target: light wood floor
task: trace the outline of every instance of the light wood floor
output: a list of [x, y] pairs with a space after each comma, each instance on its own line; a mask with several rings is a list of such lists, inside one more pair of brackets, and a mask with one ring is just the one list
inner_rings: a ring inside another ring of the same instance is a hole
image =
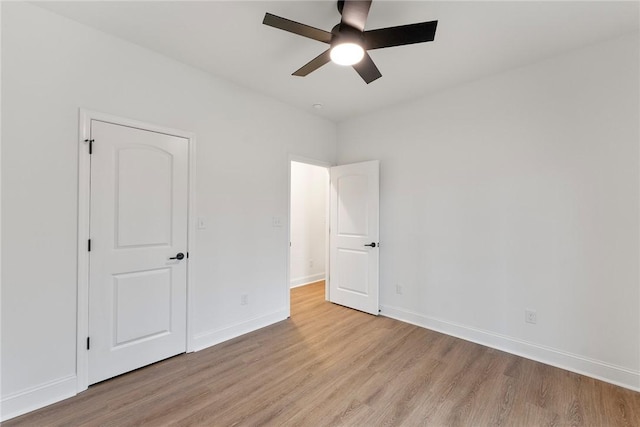
[[2, 426], [124, 426], [128, 425], [283, 426], [380, 426], [384, 425], [475, 426], [495, 425], [512, 426], [578, 425], [589, 426], [640, 426], [640, 394], [586, 377], [383, 317], [375, 317], [325, 302], [323, 283], [292, 289], [292, 315], [291, 319], [199, 352], [178, 356], [91, 387], [80, 395], [7, 422]]

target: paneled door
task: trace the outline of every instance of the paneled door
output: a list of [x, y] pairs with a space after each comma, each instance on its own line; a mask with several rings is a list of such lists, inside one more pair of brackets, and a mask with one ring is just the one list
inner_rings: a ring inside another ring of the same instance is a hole
[[91, 169], [90, 222], [88, 382], [92, 384], [186, 351], [186, 281], [188, 209], [188, 139], [106, 122], [93, 119], [90, 128], [92, 142]]
[[379, 161], [368, 162], [337, 166], [330, 169], [331, 178], [330, 201], [330, 257], [329, 301], [375, 315], [379, 313], [379, 248]]

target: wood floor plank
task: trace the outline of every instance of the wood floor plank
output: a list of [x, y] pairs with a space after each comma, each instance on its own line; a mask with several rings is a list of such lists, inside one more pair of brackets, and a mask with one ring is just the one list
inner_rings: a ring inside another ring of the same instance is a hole
[[314, 426], [567, 426], [640, 426], [640, 393], [381, 316], [376, 317], [324, 301], [324, 281], [291, 290], [292, 318], [195, 353], [180, 355], [95, 385], [77, 396], [6, 422], [1, 426]]

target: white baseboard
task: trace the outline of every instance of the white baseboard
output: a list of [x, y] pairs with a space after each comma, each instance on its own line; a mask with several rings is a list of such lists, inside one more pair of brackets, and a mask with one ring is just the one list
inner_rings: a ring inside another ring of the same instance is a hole
[[484, 330], [450, 322], [423, 315], [400, 308], [384, 305], [380, 307], [382, 315], [479, 344], [580, 374], [636, 391], [640, 391], [640, 372], [586, 357], [567, 352]]
[[4, 421], [60, 401], [73, 396], [77, 395], [77, 380], [76, 375], [72, 375], [55, 380], [12, 394], [3, 397], [0, 403], [0, 421]]
[[270, 325], [277, 322], [284, 320], [289, 316], [287, 310], [281, 310], [273, 313], [258, 317], [220, 329], [198, 334], [194, 336], [193, 343], [193, 347], [194, 351], [198, 351], [242, 335]]
[[290, 287], [293, 288], [306, 285], [320, 281], [325, 280], [326, 274], [324, 272], [316, 274], [302, 277], [295, 278], [290, 280]]

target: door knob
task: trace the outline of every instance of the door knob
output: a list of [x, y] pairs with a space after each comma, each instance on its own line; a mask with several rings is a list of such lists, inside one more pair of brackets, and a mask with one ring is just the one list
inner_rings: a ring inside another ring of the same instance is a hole
[[181, 253], [176, 254], [176, 256], [175, 257], [171, 257], [168, 259], [173, 260], [175, 259], [180, 260], [184, 259], [185, 255], [184, 254], [180, 252]]
[[367, 244], [363, 245], [366, 246], [374, 248], [377, 246], [375, 242], [370, 243], [372, 244]]

